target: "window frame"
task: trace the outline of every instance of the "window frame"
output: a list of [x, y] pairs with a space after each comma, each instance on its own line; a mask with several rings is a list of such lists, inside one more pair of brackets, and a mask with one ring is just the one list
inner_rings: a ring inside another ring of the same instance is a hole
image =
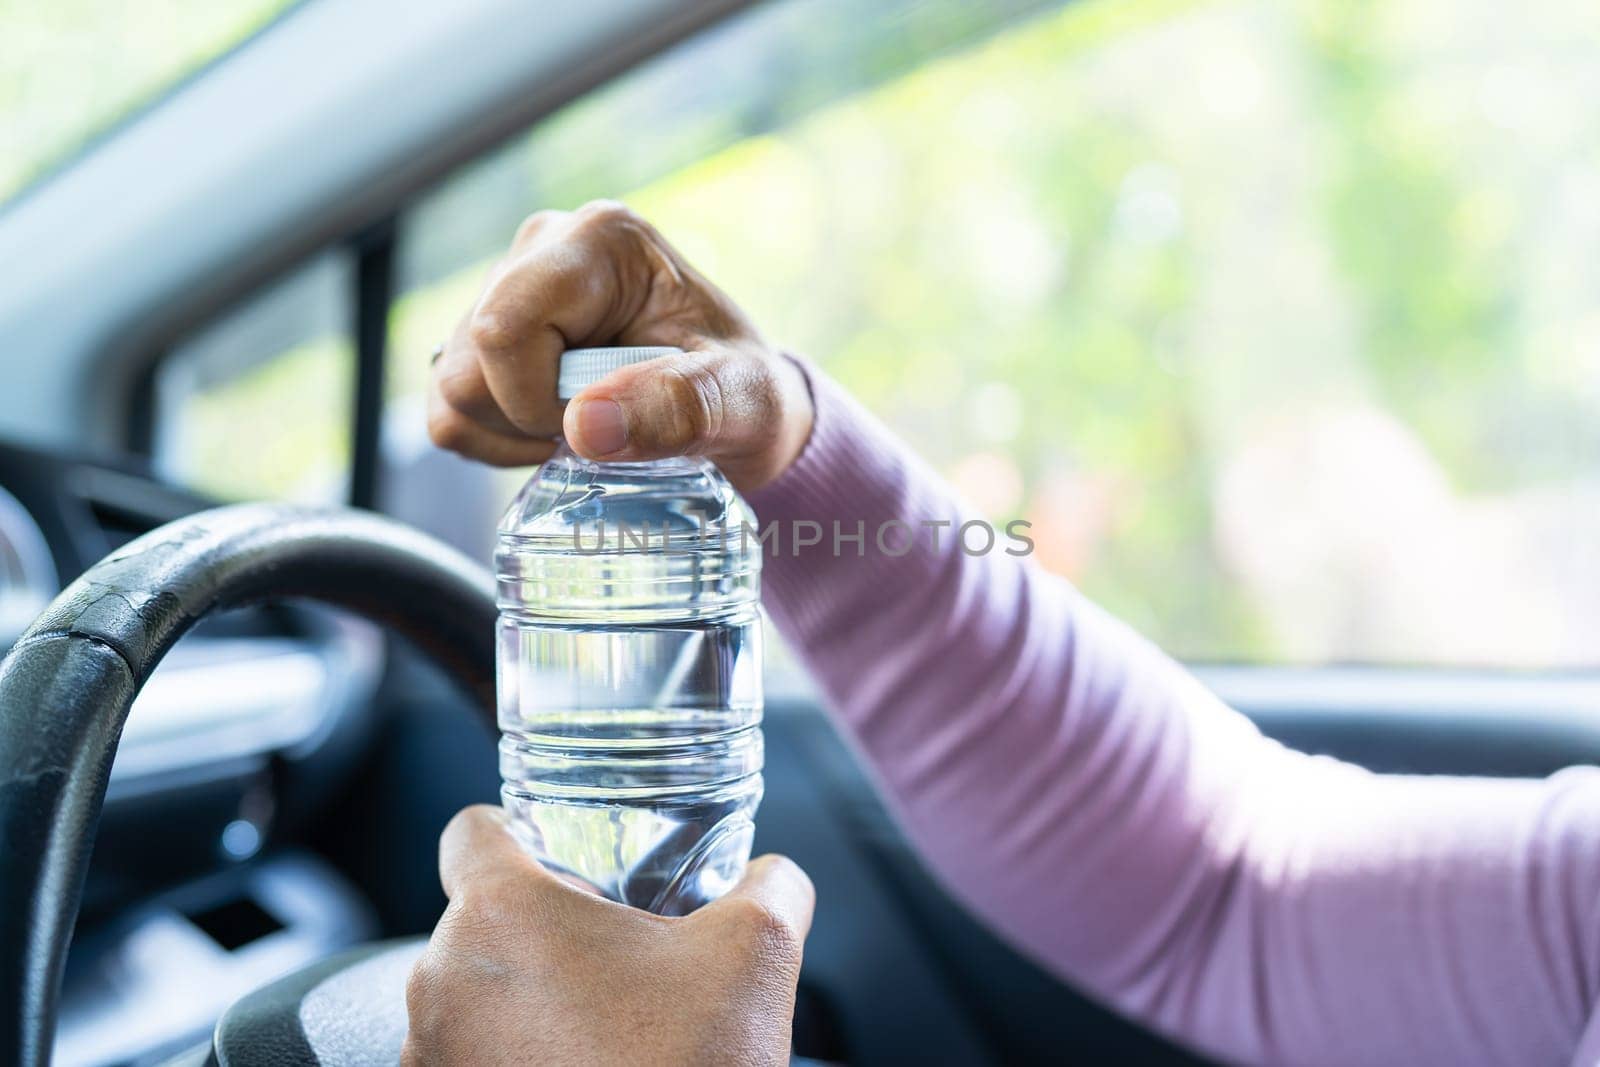
[[264, 291], [322, 255], [342, 249], [349, 259], [351, 285], [346, 295], [352, 357], [350, 364], [352, 402], [349, 423], [350, 457], [345, 501], [351, 507], [376, 510], [379, 488], [381, 433], [386, 368], [388, 315], [393, 301], [398, 225], [391, 214], [345, 238], [320, 247], [267, 276], [187, 328], [142, 363], [127, 396], [125, 446], [129, 452], [153, 464], [160, 417], [157, 380], [165, 361], [184, 341], [216, 323]]

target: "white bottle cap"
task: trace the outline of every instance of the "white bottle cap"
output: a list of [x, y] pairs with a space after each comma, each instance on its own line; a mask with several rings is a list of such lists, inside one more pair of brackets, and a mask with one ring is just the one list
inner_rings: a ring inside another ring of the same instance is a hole
[[560, 359], [557, 388], [558, 399], [565, 400], [570, 399], [587, 386], [600, 380], [621, 367], [683, 352], [680, 348], [667, 346], [634, 346], [630, 347], [604, 347], [567, 349]]

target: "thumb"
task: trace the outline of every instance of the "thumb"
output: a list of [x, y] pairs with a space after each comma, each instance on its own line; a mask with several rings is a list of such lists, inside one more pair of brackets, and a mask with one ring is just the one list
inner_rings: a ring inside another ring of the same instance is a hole
[[803, 943], [810, 930], [815, 906], [815, 890], [808, 876], [794, 862], [783, 856], [768, 854], [751, 860], [742, 878], [725, 894], [689, 917], [713, 920], [721, 916], [755, 911], [780, 925], [795, 937], [797, 944]]
[[577, 882], [546, 868], [528, 852], [514, 834], [504, 810], [496, 806], [479, 804], [465, 808], [452, 819], [441, 835], [439, 851], [440, 880], [446, 896], [452, 899], [467, 886], [476, 883], [485, 886], [508, 876], [523, 882], [529, 891], [562, 889]]
[[687, 454], [734, 455], [769, 431], [762, 414], [770, 412], [770, 371], [759, 361], [717, 351], [689, 351], [623, 367], [582, 391], [566, 408], [562, 430], [569, 446], [585, 459], [618, 461], [645, 460]]

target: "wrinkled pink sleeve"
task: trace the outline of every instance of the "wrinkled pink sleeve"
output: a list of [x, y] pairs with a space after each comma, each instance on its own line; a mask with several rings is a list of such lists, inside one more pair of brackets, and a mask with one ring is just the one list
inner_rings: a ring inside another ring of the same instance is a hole
[[[1000, 550], [969, 557], [945, 530], [936, 550], [924, 532], [904, 556], [879, 552], [872, 533], [885, 521], [960, 520], [960, 511], [940, 479], [821, 373], [808, 367], [818, 412], [812, 439], [794, 468], [751, 499], [763, 522], [820, 522], [823, 543], [766, 560], [765, 604], [869, 759], [906, 831], [946, 886], [1004, 937], [1079, 988], [1184, 1043], [1228, 1061], [1278, 1064], [1534, 1065], [1600, 1062], [1600, 769], [1574, 768], [1542, 781], [1388, 776], [1282, 748], [1208, 692], [1179, 665], [1077, 593], [1068, 583]], [[864, 555], [848, 540], [832, 554], [833, 522], [847, 535], [866, 525]], [[892, 530], [885, 544], [897, 552], [906, 538]]]

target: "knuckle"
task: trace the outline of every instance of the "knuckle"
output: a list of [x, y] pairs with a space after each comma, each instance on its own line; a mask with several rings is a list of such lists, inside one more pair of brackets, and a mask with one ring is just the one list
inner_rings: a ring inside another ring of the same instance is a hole
[[422, 1067], [443, 1062], [444, 1057], [440, 1050], [431, 1046], [420, 1037], [414, 1029], [409, 1031], [403, 1042], [400, 1055], [400, 1067]]
[[723, 418], [723, 397], [720, 383], [711, 369], [701, 365], [687, 366], [672, 366], [668, 368], [665, 383], [674, 417], [669, 443], [677, 447], [704, 446], [714, 443], [720, 434]]
[[520, 331], [510, 319], [504, 315], [491, 311], [480, 309], [472, 314], [467, 330], [468, 339], [482, 352], [502, 352], [516, 346], [520, 340]]
[[453, 1028], [454, 1022], [463, 1012], [463, 991], [459, 986], [457, 970], [452, 968], [448, 960], [440, 960], [437, 946], [430, 946], [414, 965], [406, 980], [405, 993], [408, 1028], [401, 1059], [402, 1064], [438, 1063], [448, 1058], [447, 1051], [456, 1043]]
[[770, 367], [762, 364], [747, 377], [745, 403], [749, 406], [750, 424], [755, 427], [767, 428], [776, 424], [782, 416], [784, 406], [781, 383]]
[[588, 202], [578, 209], [577, 215], [586, 222], [594, 225], [609, 226], [633, 222], [636, 218], [634, 212], [623, 203], [613, 199], [596, 199]]
[[519, 244], [533, 237], [552, 223], [557, 221], [566, 213], [552, 209], [543, 209], [534, 212], [525, 217], [519, 225], [515, 234], [515, 243]]
[[469, 841], [474, 825], [480, 817], [478, 805], [472, 805], [461, 809], [453, 814], [440, 834], [441, 850], [452, 843], [463, 843]]
[[459, 411], [471, 411], [482, 407], [490, 397], [485, 379], [479, 373], [456, 373], [454, 374], [440, 374], [437, 381], [439, 394], [446, 404]]
[[469, 423], [453, 409], [446, 408], [429, 413], [427, 425], [429, 436], [436, 447], [450, 451], [459, 451], [466, 447], [471, 435]]
[[429, 1018], [440, 996], [439, 972], [430, 952], [425, 952], [412, 967], [405, 984], [405, 995], [408, 1012], [414, 1020]]
[[734, 920], [747, 950], [753, 958], [767, 965], [797, 965], [802, 953], [802, 942], [800, 936], [785, 916], [761, 901], [746, 899], [739, 901], [734, 913]]
[[449, 969], [436, 958], [436, 948], [430, 947], [417, 961], [407, 978], [405, 989], [405, 999], [411, 1034], [422, 1047], [431, 1044], [440, 1036], [439, 1032], [453, 1012]]

